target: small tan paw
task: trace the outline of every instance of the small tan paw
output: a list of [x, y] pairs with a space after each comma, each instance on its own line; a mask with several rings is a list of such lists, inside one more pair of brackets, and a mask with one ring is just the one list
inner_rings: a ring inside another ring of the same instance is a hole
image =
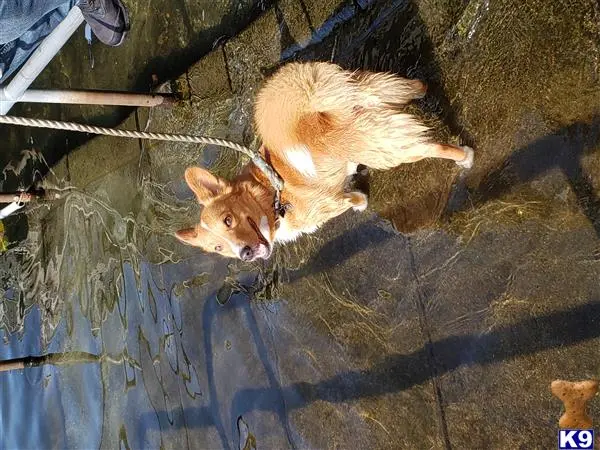
[[463, 149], [465, 153], [465, 157], [463, 160], [457, 161], [456, 160], [456, 164], [460, 167], [464, 169], [468, 169], [472, 168], [474, 160], [474, 152], [472, 148], [467, 146], [462, 146], [461, 148]]
[[414, 93], [413, 98], [416, 99], [420, 99], [424, 97], [426, 95], [428, 88], [427, 84], [425, 82], [418, 80], [414, 79], [416, 80], [411, 80], [414, 88]]
[[367, 209], [368, 203], [368, 196], [361, 192], [354, 191], [344, 195], [345, 199], [351, 203], [351, 207], [356, 211], [362, 212]]

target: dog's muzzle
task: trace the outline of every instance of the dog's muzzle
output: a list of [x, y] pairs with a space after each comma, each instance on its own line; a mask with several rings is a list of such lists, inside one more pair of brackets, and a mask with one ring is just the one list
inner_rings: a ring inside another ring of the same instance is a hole
[[271, 251], [271, 247], [262, 243], [259, 243], [255, 248], [249, 247], [251, 246], [246, 246], [242, 248], [239, 255], [240, 259], [246, 262], [249, 262], [254, 260], [260, 258], [266, 259], [270, 257]]
[[250, 225], [256, 233], [259, 241], [256, 245], [252, 247], [247, 245], [241, 249], [239, 256], [241, 260], [248, 262], [260, 258], [267, 259], [270, 257], [272, 249], [270, 243], [263, 235], [253, 219], [248, 216], [248, 221]]

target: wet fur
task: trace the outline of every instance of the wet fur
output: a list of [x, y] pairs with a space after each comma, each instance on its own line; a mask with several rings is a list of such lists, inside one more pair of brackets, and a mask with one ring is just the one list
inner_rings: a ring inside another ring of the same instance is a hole
[[[186, 181], [204, 207], [201, 216], [202, 231], [195, 233], [189, 229], [178, 232], [178, 238], [184, 242], [201, 247], [208, 251], [215, 251], [213, 242], [205, 246], [206, 230], [211, 236], [242, 245], [257, 246], [256, 239], [244, 224], [245, 214], [257, 223], [258, 218], [267, 215], [269, 231], [265, 237], [270, 243], [290, 241], [302, 233], [310, 233], [329, 220], [350, 208], [361, 210], [367, 206], [366, 196], [359, 192], [344, 193], [344, 186], [349, 168], [361, 164], [377, 169], [386, 169], [431, 156], [459, 160], [464, 156], [463, 151], [433, 143], [427, 127], [412, 115], [401, 112], [397, 107], [424, 95], [426, 88], [419, 80], [409, 80], [387, 73], [351, 72], [329, 63], [291, 63], [281, 68], [258, 93], [255, 105], [255, 127], [263, 143], [260, 151], [285, 181], [282, 199], [293, 207], [279, 222], [272, 211], [273, 191], [263, 174], [251, 163], [235, 180], [228, 181], [212, 176], [205, 169], [191, 168], [186, 171]], [[220, 222], [224, 209], [240, 216], [235, 229], [224, 228]], [[207, 184], [219, 185], [218, 189], [206, 189]], [[231, 252], [218, 252], [232, 257]]]

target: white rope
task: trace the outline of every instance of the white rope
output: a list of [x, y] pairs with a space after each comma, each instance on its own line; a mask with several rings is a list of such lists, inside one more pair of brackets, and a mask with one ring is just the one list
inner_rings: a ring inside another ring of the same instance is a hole
[[273, 186], [278, 191], [283, 190], [283, 182], [277, 173], [262, 158], [258, 153], [242, 145], [223, 139], [210, 137], [178, 134], [156, 133], [144, 132], [109, 128], [80, 124], [72, 122], [68, 122], [0, 115], [0, 124], [5, 124], [72, 131], [119, 137], [182, 142], [201, 144], [208, 144], [231, 148], [244, 154], [250, 157], [255, 165], [266, 175]]

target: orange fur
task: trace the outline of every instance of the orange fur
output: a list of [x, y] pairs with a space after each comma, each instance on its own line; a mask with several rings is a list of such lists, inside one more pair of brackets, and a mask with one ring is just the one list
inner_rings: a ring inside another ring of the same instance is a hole
[[[426, 89], [422, 82], [384, 73], [348, 72], [331, 63], [291, 63], [281, 68], [258, 93], [255, 105], [255, 125], [263, 144], [260, 151], [286, 183], [281, 199], [293, 207], [284, 218], [276, 219], [272, 205], [274, 192], [262, 173], [252, 163], [233, 181], [223, 180], [200, 168], [189, 168], [186, 172], [186, 181], [204, 207], [195, 233], [185, 230], [178, 233], [178, 238], [186, 243], [229, 256], [235, 255], [245, 260], [270, 257], [273, 243], [293, 240], [299, 234], [312, 232], [324, 223], [351, 208], [362, 210], [367, 206], [366, 196], [359, 192], [344, 193], [343, 189], [349, 167], [361, 164], [378, 169], [384, 169], [430, 157], [450, 159], [466, 166], [472, 161], [472, 150], [433, 143], [428, 128], [413, 116], [399, 111], [397, 107], [423, 95]], [[228, 248], [219, 252], [214, 248]]]

